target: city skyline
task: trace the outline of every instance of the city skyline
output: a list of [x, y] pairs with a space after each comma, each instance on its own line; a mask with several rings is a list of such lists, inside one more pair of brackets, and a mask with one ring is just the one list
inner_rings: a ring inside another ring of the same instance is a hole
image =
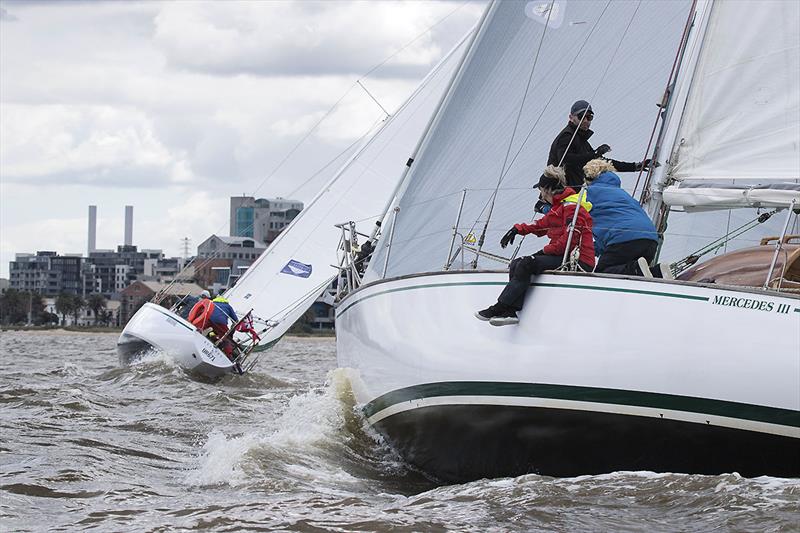
[[167, 256], [180, 256], [182, 238], [189, 237], [194, 247], [211, 234], [227, 234], [229, 196], [290, 197], [307, 203], [343, 161], [348, 149], [384, 115], [380, 105], [392, 112], [440, 57], [478, 20], [484, 2], [229, 2], [221, 5], [199, 2], [21, 2], [5, 0], [0, 5], [0, 275], [8, 278], [8, 263], [17, 254], [53, 249], [63, 255], [87, 252], [87, 205], [97, 205], [97, 249], [112, 249], [123, 243], [125, 206], [134, 205], [133, 243], [141, 248], [162, 249]]

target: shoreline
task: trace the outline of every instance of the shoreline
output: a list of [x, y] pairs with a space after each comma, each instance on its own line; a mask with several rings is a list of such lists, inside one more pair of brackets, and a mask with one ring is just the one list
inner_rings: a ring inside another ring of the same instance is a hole
[[[3, 325], [0, 328], [0, 332], [13, 331], [38, 332], [49, 333], [109, 333], [120, 334], [124, 328], [118, 327], [90, 326], [25, 326]], [[290, 338], [335, 338], [335, 330], [315, 330], [312, 332], [292, 332], [288, 333], [283, 337]]]

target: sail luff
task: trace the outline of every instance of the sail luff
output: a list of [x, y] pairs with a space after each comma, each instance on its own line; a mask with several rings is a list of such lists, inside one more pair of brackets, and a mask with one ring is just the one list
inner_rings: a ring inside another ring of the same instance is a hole
[[663, 135], [664, 141], [661, 145], [660, 155], [666, 158], [663, 165], [655, 169], [648, 200], [644, 206], [656, 226], [660, 227], [665, 223], [662, 192], [671, 179], [671, 170], [674, 165], [676, 155], [675, 151], [684, 110], [688, 100], [692, 80], [697, 71], [697, 62], [700, 54], [713, 0], [698, 0], [694, 7], [694, 20], [685, 44], [685, 50], [682, 55], [672, 90], [673, 94], [664, 121]]
[[[422, 157], [429, 142], [431, 133], [435, 130], [443, 111], [452, 95], [452, 90], [463, 74], [465, 66], [474, 53], [477, 44], [484, 33], [491, 13], [497, 4], [497, 0], [491, 0], [472, 34], [472, 38], [449, 84], [428, 123], [414, 150], [410, 159], [412, 163], [406, 167], [398, 187], [386, 208], [383, 221], [389, 220], [392, 225], [394, 217], [400, 216], [400, 209], [398, 204], [413, 176], [415, 169], [413, 163]], [[383, 238], [379, 240], [373, 259], [365, 274], [365, 282], [378, 278], [385, 277], [386, 270], [378, 271], [378, 265], [382, 265], [389, 252], [388, 248], [392, 245], [390, 234], [384, 234]]]
[[395, 113], [373, 129], [373, 133], [351, 156], [308, 205], [287, 227], [226, 295], [237, 310], [252, 309], [257, 319], [279, 321], [262, 336], [261, 344], [268, 344], [279, 338], [313, 303], [316, 298], [336, 276], [336, 246], [339, 241], [339, 231], [334, 225], [348, 220], [361, 221], [384, 215], [380, 210], [396, 189], [407, 155], [420, 138], [422, 128], [428, 121], [464, 50], [466, 37], [436, 65]]

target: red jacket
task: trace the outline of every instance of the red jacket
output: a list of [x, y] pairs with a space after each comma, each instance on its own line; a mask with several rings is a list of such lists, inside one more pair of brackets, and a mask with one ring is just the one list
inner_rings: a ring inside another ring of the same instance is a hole
[[[563, 255], [566, 248], [568, 237], [568, 228], [572, 221], [579, 196], [568, 186], [562, 193], [554, 196], [552, 208], [545, 216], [531, 224], [519, 223], [514, 226], [520, 235], [531, 234], [538, 236], [546, 236], [551, 240], [543, 249], [544, 253], [550, 255]], [[594, 246], [592, 236], [592, 220], [590, 215], [591, 205], [585, 198], [585, 191], [573, 232], [570, 251], [580, 244], [578, 260], [593, 268], [595, 264]]]

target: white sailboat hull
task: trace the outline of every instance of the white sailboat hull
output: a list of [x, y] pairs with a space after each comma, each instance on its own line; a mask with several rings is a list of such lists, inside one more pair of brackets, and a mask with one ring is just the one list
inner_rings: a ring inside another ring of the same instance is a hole
[[646, 470], [703, 473], [738, 472], [744, 475], [800, 476], [800, 298], [659, 280], [578, 274], [548, 274], [535, 278], [518, 326], [494, 327], [473, 317], [476, 311], [494, 303], [508, 276], [500, 272], [441, 272], [375, 282], [351, 294], [336, 308], [338, 365], [353, 369], [353, 389], [370, 423], [414, 465], [443, 480], [460, 480], [532, 473], [567, 476], [622, 470]]
[[235, 371], [235, 366], [222, 351], [216, 348], [212, 342], [196, 330], [194, 326], [179, 316], [160, 306], [150, 303], [145, 303], [128, 322], [117, 343], [117, 351], [124, 363], [144, 350], [155, 348], [166, 353], [175, 359], [186, 371], [210, 378], [217, 378]]

